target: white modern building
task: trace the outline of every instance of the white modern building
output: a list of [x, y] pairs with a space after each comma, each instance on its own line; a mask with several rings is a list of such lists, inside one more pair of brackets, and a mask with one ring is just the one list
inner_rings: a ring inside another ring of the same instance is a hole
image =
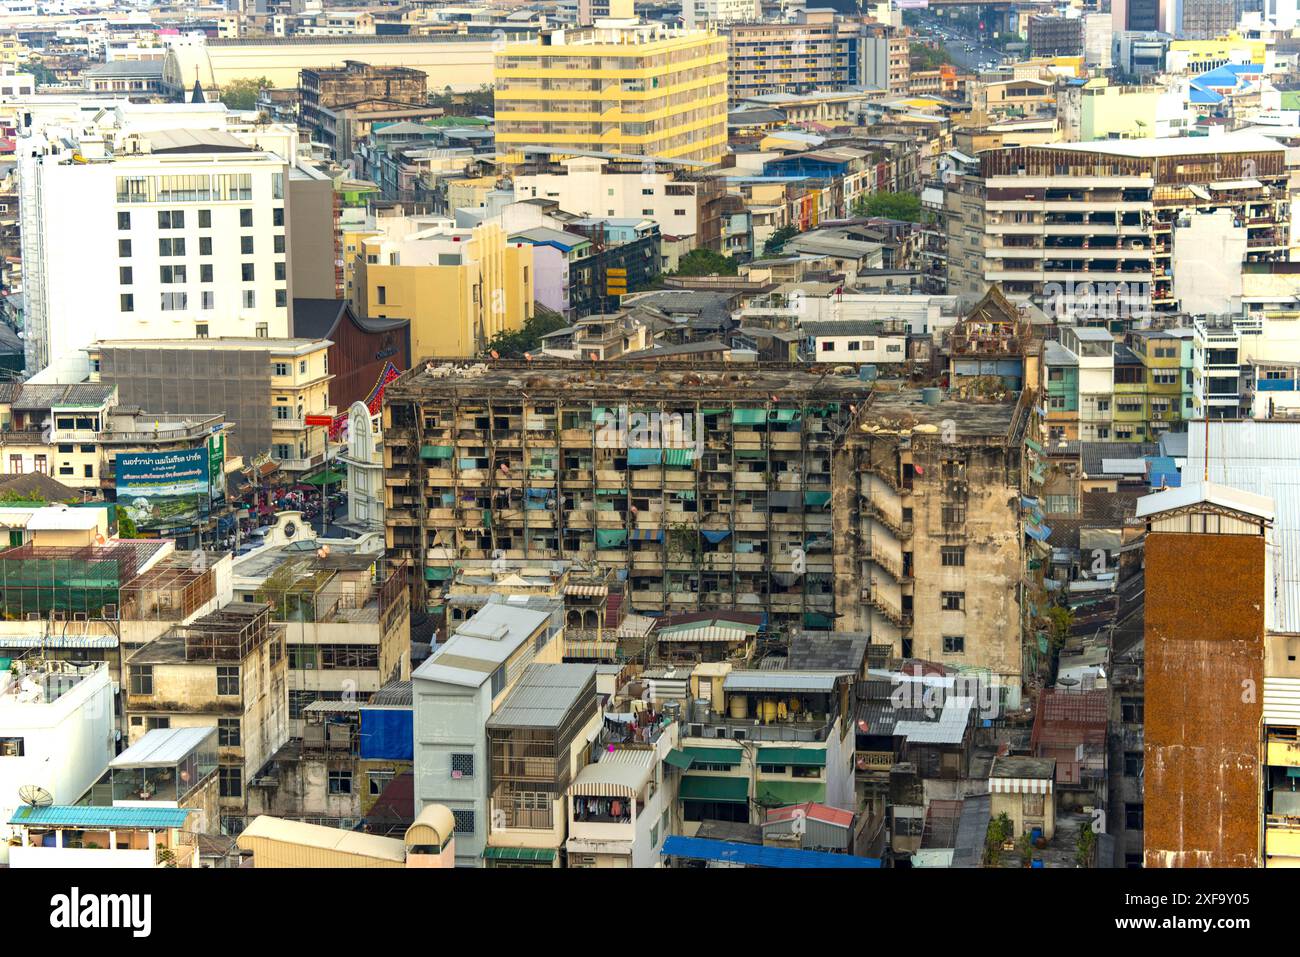
[[603, 218], [648, 218], [659, 223], [661, 235], [678, 237], [695, 236], [699, 229], [697, 193], [705, 185], [697, 181], [677, 179], [670, 164], [647, 159], [643, 165], [633, 157], [578, 156], [560, 161], [563, 171], [528, 173], [516, 177], [514, 181], [515, 200], [546, 199], [555, 201], [561, 210], [583, 216]]
[[288, 337], [292, 293], [287, 257], [288, 237], [287, 182], [296, 137], [275, 126], [261, 133], [231, 120], [219, 104], [176, 105], [164, 110], [80, 109], [71, 120], [72, 104], [50, 107], [48, 122], [39, 115], [18, 144], [27, 369], [31, 374], [96, 340], [228, 337]]
[[685, 0], [682, 4], [682, 13], [685, 26], [689, 29], [715, 24], [731, 22], [757, 22], [762, 19], [760, 5], [756, 0]]
[[1110, 441], [1114, 411], [1114, 337], [1107, 329], [1095, 327], [1060, 327], [1058, 343], [1078, 360], [1079, 420], [1079, 439], [1083, 441]]
[[[25, 662], [0, 669], [0, 821], [7, 821], [22, 803], [18, 790], [28, 785], [44, 790], [56, 803], [75, 804], [104, 774], [115, 751], [114, 689], [104, 662], [79, 668], [67, 662], [37, 661], [30, 665]], [[0, 840], [0, 863], [7, 862], [8, 847]]]

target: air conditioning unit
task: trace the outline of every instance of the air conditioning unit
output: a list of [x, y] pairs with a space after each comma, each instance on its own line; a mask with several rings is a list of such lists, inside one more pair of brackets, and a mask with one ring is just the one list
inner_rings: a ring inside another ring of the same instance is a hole
[[740, 728], [732, 728], [732, 736], [734, 740], [741, 741], [746, 740], [747, 736], [747, 732], [746, 729]]
[[688, 725], [687, 735], [693, 737], [703, 737], [703, 724], [694, 723]]

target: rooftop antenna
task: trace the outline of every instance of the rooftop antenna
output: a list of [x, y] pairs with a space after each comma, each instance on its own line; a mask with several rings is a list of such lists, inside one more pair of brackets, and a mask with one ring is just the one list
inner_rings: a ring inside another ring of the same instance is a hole
[[52, 806], [54, 802], [53, 795], [46, 789], [38, 785], [23, 785], [18, 788], [18, 794], [20, 801], [33, 808], [43, 808]]

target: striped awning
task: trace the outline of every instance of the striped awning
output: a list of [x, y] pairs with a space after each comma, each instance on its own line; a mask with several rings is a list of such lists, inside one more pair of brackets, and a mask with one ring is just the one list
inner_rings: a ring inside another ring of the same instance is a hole
[[564, 591], [565, 596], [572, 597], [600, 597], [608, 595], [608, 586], [603, 584], [570, 584], [565, 586]]
[[745, 630], [715, 626], [706, 626], [701, 628], [687, 629], [676, 629], [658, 632], [658, 639], [662, 641], [685, 642], [744, 642], [749, 635]]
[[1052, 780], [1047, 778], [989, 778], [990, 793], [1033, 794], [1048, 794], [1052, 792]]

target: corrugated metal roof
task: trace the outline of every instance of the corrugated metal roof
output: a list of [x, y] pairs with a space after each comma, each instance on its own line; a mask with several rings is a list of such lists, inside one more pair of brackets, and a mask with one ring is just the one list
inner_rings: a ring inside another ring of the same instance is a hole
[[873, 869], [882, 867], [879, 859], [832, 853], [809, 851], [790, 848], [773, 847], [678, 836], [670, 836], [665, 840], [661, 852], [662, 856], [722, 862], [762, 868]]
[[217, 731], [215, 727], [179, 727], [149, 730], [141, 739], [110, 761], [109, 767], [165, 767], [178, 764], [185, 756], [203, 745], [211, 737], [211, 748], [215, 752]]
[[786, 670], [782, 671], [734, 671], [724, 679], [724, 691], [796, 691], [831, 692], [834, 688], [837, 680], [849, 672], [818, 672]]
[[600, 760], [583, 768], [568, 789], [568, 794], [608, 797], [635, 797], [646, 784], [653, 772], [657, 752], [647, 749], [619, 749], [603, 753]]
[[975, 699], [970, 697], [950, 697], [945, 702], [937, 721], [898, 721], [893, 730], [893, 735], [905, 737], [910, 744], [959, 744], [962, 740], [969, 722], [971, 712], [975, 704]]
[[184, 827], [187, 819], [197, 809], [162, 807], [136, 807], [62, 806], [34, 807], [25, 805], [16, 809], [8, 822], [13, 825], [91, 828], [134, 828], [147, 829]]
[[402, 840], [283, 819], [263, 815], [257, 817], [236, 839], [242, 849], [249, 849], [245, 839], [261, 839], [346, 854], [401, 862], [405, 860], [405, 846]]
[[588, 664], [544, 664], [534, 663], [529, 665], [498, 710], [487, 721], [487, 728], [556, 728], [584, 693], [590, 691], [594, 715], [595, 699], [595, 666]]
[[[1209, 440], [1209, 481], [1241, 491], [1273, 498], [1274, 524], [1270, 542], [1274, 550], [1271, 565], [1273, 580], [1265, 589], [1270, 601], [1269, 629], [1276, 631], [1300, 633], [1300, 472], [1296, 460], [1296, 449], [1300, 447], [1300, 422], [1277, 420], [1211, 422]], [[1204, 423], [1188, 429], [1188, 450], [1185, 471], [1192, 477], [1203, 475], [1205, 470], [1206, 440]], [[1160, 494], [1168, 495], [1186, 488]]]
[[501, 664], [550, 617], [550, 612], [506, 602], [489, 602], [470, 619], [460, 625], [448, 641], [438, 647], [437, 651], [411, 674], [414, 680], [431, 680], [476, 687], [487, 681], [491, 673]]

